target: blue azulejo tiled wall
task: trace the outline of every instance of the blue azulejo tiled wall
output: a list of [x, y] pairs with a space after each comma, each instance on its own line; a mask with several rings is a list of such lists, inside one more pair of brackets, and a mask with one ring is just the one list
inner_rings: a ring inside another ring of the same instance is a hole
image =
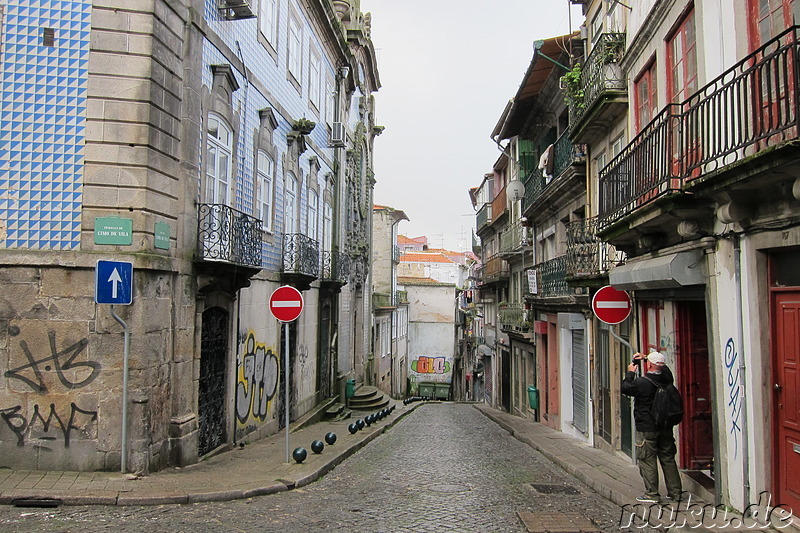
[[[2, 32], [3, 46], [0, 58], [0, 248], [12, 249], [69, 250], [79, 248], [80, 238], [88, 61], [91, 26], [91, 0], [9, 0], [5, 3]], [[52, 44], [45, 39], [45, 28], [52, 32]]]

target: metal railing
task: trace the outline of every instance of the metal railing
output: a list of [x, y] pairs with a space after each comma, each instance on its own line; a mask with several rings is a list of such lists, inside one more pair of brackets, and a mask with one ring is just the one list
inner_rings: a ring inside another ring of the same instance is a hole
[[476, 217], [476, 229], [479, 231], [485, 226], [492, 222], [492, 203], [485, 203], [478, 211]]
[[526, 322], [526, 315], [523, 303], [514, 303], [499, 307], [499, 321], [502, 328], [506, 330], [527, 331], [528, 325]]
[[569, 108], [569, 115], [570, 125], [574, 125], [581, 121], [586, 112], [605, 94], [612, 91], [625, 94], [627, 81], [624, 71], [618, 63], [625, 48], [625, 33], [604, 33], [600, 37], [587, 58], [580, 73], [580, 86], [583, 92], [582, 98], [577, 101], [573, 101]]
[[524, 228], [520, 222], [516, 221], [504, 228], [500, 234], [500, 253], [513, 253], [517, 252], [527, 244], [527, 240]]
[[624, 254], [618, 251], [611, 245], [600, 240], [597, 235], [598, 220], [596, 216], [592, 218], [570, 222], [566, 226], [567, 243], [566, 266], [566, 274], [568, 278], [593, 277], [607, 273], [612, 265], [618, 264], [624, 258]]
[[541, 194], [544, 190], [546, 185], [544, 176], [541, 169], [535, 168], [523, 181], [525, 188], [525, 195], [523, 201], [523, 213], [527, 211], [534, 202]]
[[687, 182], [701, 175], [718, 171], [780, 143], [798, 139], [799, 126], [798, 106], [800, 86], [800, 65], [798, 61], [798, 26], [794, 26], [769, 41], [679, 104], [669, 104], [600, 172], [599, 186], [601, 226], [607, 226], [640, 207], [667, 193], [677, 191]]
[[339, 282], [343, 284], [347, 283], [350, 272], [350, 259], [349, 255], [336, 251], [322, 251], [322, 281], [328, 281]]
[[554, 166], [553, 171], [554, 181], [558, 179], [568, 168], [575, 164], [585, 162], [586, 154], [586, 144], [574, 144], [569, 140], [568, 131], [563, 132], [554, 144]]
[[291, 274], [299, 274], [315, 278], [318, 278], [320, 273], [320, 257], [319, 242], [303, 234], [297, 233], [284, 234], [283, 253], [282, 257], [283, 261], [282, 273]]
[[224, 204], [200, 204], [198, 220], [198, 245], [199, 259], [206, 261], [218, 261], [261, 268], [262, 250], [262, 224], [260, 220]]
[[528, 294], [534, 297], [543, 298], [574, 295], [575, 291], [567, 284], [566, 277], [566, 256], [564, 255], [539, 263], [530, 269], [536, 271], [536, 293], [530, 292], [530, 286], [525, 286], [528, 290]]

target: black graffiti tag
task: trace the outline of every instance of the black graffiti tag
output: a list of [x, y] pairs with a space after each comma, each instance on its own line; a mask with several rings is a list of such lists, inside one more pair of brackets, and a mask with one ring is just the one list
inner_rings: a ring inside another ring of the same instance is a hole
[[[17, 447], [24, 447], [25, 434], [41, 422], [43, 433], [49, 433], [51, 424], [59, 426], [53, 429], [60, 429], [64, 439], [64, 446], [69, 449], [72, 430], [82, 430], [92, 422], [97, 421], [97, 412], [80, 409], [75, 403], [71, 403], [69, 421], [65, 424], [56, 411], [55, 404], [50, 404], [50, 411], [46, 420], [39, 411], [39, 404], [35, 405], [29, 421], [19, 413], [22, 407], [18, 406], [0, 410], [0, 416], [17, 436]], [[90, 417], [82, 426], [76, 425], [76, 418], [78, 414]], [[55, 437], [42, 437], [41, 440], [55, 440]]]
[[[39, 359], [35, 358], [25, 341], [20, 341], [19, 344], [26, 356], [28, 364], [11, 369], [4, 373], [4, 377], [17, 379], [26, 383], [35, 391], [41, 394], [48, 393], [48, 388], [44, 381], [40, 365], [52, 361], [52, 368], [49, 364], [44, 366], [45, 371], [55, 370], [61, 383], [68, 389], [74, 389], [84, 387], [93, 381], [99, 374], [101, 366], [98, 362], [90, 361], [74, 361], [82, 353], [88, 344], [88, 339], [84, 338], [58, 352], [56, 346], [56, 335], [54, 331], [48, 331], [50, 355]], [[84, 379], [80, 381], [72, 381], [65, 375], [65, 371], [70, 371], [77, 369], [91, 369], [91, 373]], [[20, 373], [27, 370], [32, 370], [36, 380]]]

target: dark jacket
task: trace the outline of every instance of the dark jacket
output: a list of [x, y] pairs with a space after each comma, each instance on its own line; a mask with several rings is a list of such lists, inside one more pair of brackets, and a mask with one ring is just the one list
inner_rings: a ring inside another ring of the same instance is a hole
[[[634, 418], [637, 431], [646, 432], [658, 431], [655, 426], [654, 422], [650, 413], [650, 408], [654, 399], [657, 386], [643, 377], [637, 377], [635, 372], [628, 371], [621, 385], [621, 392], [634, 398]], [[647, 373], [647, 377], [656, 383], [667, 384], [672, 384], [674, 380], [672, 373], [668, 367], [664, 365], [661, 370], [660, 374]]]

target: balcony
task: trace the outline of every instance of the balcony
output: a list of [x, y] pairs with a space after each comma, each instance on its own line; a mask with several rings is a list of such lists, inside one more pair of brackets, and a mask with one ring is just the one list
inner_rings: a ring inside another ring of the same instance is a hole
[[526, 312], [523, 303], [513, 303], [499, 307], [499, 321], [502, 329], [506, 331], [511, 331], [523, 333], [528, 331], [530, 325], [527, 321]]
[[396, 291], [395, 296], [395, 301], [397, 305], [407, 304], [409, 303], [407, 291]]
[[491, 208], [492, 218], [491, 224], [495, 224], [506, 214], [508, 209], [507, 202], [506, 188], [505, 187], [496, 195], [491, 204]]
[[527, 271], [528, 293], [527, 297], [534, 300], [551, 299], [559, 299], [565, 303], [575, 303], [579, 297], [585, 299], [589, 291], [584, 288], [572, 288], [567, 282], [567, 256], [563, 255], [552, 259], [541, 262]]
[[249, 284], [249, 278], [256, 274], [261, 268], [262, 240], [262, 226], [261, 221], [229, 206], [220, 204], [200, 204], [198, 215], [198, 243], [196, 263], [199, 273], [205, 277], [201, 285], [216, 287], [226, 291], [235, 291]]
[[478, 211], [476, 217], [476, 229], [478, 233], [485, 227], [486, 227], [492, 223], [492, 203], [485, 203]]
[[800, 127], [799, 102], [798, 26], [794, 26], [768, 42], [681, 103], [667, 105], [599, 174], [599, 234], [605, 240], [639, 253], [649, 251], [654, 244], [665, 246], [712, 230], [715, 216], [725, 223], [738, 222], [736, 211], [751, 216], [775, 217], [768, 207], [783, 200], [782, 190], [792, 188], [798, 165], [797, 140]]
[[377, 293], [373, 293], [372, 298], [373, 307], [381, 309], [388, 309], [397, 307], [396, 295], [393, 293], [379, 293], [375, 292]]
[[534, 168], [523, 182], [525, 186], [525, 196], [523, 200], [523, 213], [530, 218], [544, 205], [557, 209], [564, 203], [574, 200], [575, 195], [582, 194], [585, 190], [586, 156], [586, 146], [582, 144], [574, 144], [569, 140], [568, 132], [564, 132], [553, 145], [553, 175], [545, 176], [540, 168]]
[[[600, 240], [597, 236], [597, 217], [575, 221], [566, 224], [567, 240], [566, 269], [566, 277], [568, 282], [573, 285], [605, 279], [610, 268], [624, 260], [624, 254], [615, 250], [613, 246]], [[605, 280], [600, 282], [605, 285]]]
[[392, 251], [392, 261], [395, 263], [399, 263], [400, 259], [401, 253], [399, 246], [394, 245]]
[[598, 39], [581, 70], [575, 97], [571, 98], [569, 109], [570, 135], [573, 141], [579, 143], [589, 143], [595, 135], [601, 135], [621, 116], [626, 112], [628, 103], [627, 92], [627, 80], [624, 72], [618, 62], [625, 50], [625, 33], [604, 33]]
[[320, 251], [318, 241], [299, 233], [284, 234], [282, 262], [283, 260], [282, 277], [283, 282], [291, 284], [300, 290], [307, 290], [312, 282], [320, 277]]
[[325, 289], [333, 289], [335, 292], [339, 292], [340, 288], [347, 283], [350, 272], [350, 259], [348, 255], [337, 251], [322, 251], [322, 266], [321, 287]]
[[510, 269], [507, 261], [498, 255], [491, 258], [483, 265], [479, 276], [481, 285], [486, 285], [501, 282], [507, 282], [510, 275]]
[[521, 252], [528, 243], [525, 229], [519, 221], [512, 223], [502, 230], [500, 237], [500, 255], [507, 258]]

